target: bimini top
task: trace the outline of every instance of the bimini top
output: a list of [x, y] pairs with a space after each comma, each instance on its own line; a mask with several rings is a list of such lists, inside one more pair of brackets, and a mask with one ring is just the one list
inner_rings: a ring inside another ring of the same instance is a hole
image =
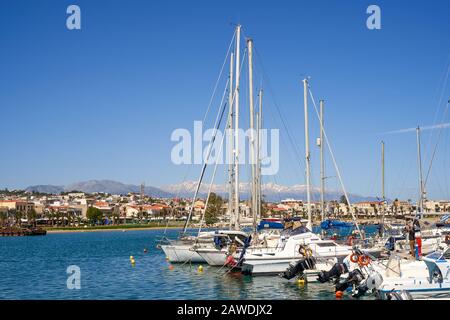
[[258, 231], [265, 229], [280, 229], [280, 230], [284, 229], [284, 224], [279, 221], [273, 221], [261, 220], [257, 228]]

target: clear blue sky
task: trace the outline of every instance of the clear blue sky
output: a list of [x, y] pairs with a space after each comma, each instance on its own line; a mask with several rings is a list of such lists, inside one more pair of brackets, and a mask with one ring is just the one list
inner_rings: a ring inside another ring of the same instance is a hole
[[[34, 184], [61, 184], [90, 179], [109, 179], [157, 186], [183, 181], [188, 167], [172, 165], [170, 158], [171, 147], [170, 134], [176, 128], [192, 128], [194, 121], [202, 118], [233, 31], [232, 23], [241, 22], [246, 36], [253, 38], [270, 82], [272, 94], [267, 90], [265, 126], [277, 127], [275, 100], [282, 111], [300, 154], [304, 153], [303, 119], [301, 78], [309, 74], [314, 95], [326, 100], [326, 127], [347, 188], [350, 192], [367, 195], [380, 195], [380, 139], [386, 142], [386, 184], [388, 197], [417, 198], [417, 171], [415, 133], [382, 135], [387, 131], [435, 124], [441, 121], [443, 108], [450, 95], [449, 84], [444, 89], [442, 104], [438, 104], [450, 53], [450, 2], [445, 0], [427, 1], [343, 1], [84, 1], [44, 1], [0, 0], [0, 144], [0, 187], [19, 188]], [[448, 128], [442, 135], [427, 188], [430, 198], [449, 198]], [[282, 143], [280, 175], [265, 181], [289, 185], [304, 183], [304, 162], [298, 164], [288, 143]], [[66, 30], [66, 9], [71, 3], [81, 6], [82, 31]], [[366, 9], [371, 3], [381, 6], [382, 29], [373, 31], [366, 29]], [[437, 131], [423, 132], [424, 171], [427, 169]], [[312, 155], [314, 181], [317, 185], [318, 154], [315, 146]], [[195, 180], [199, 170], [197, 165], [189, 171], [187, 180]], [[317, 120], [311, 127], [311, 143], [318, 134]], [[337, 180], [331, 177], [327, 182], [329, 188], [338, 188]], [[330, 176], [335, 175], [327, 158], [327, 170]], [[280, 127], [282, 139], [288, 142], [284, 128]]]

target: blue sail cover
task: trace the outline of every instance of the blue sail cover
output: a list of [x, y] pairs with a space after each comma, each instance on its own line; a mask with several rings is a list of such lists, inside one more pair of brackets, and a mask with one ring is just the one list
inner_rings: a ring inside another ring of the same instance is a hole
[[321, 225], [321, 229], [326, 230], [334, 228], [350, 228], [354, 226], [354, 224], [349, 222], [345, 222], [337, 220], [328, 219], [321, 222], [320, 227]]
[[267, 221], [261, 220], [258, 226], [258, 231], [264, 229], [284, 229], [284, 227], [283, 223], [275, 221]]

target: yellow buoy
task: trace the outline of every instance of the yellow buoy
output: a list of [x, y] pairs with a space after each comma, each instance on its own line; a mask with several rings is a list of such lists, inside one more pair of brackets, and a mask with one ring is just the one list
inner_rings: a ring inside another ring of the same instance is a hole
[[166, 259], [167, 262], [169, 259], [169, 257], [167, 255], [165, 259]]
[[131, 255], [129, 259], [131, 260], [134, 260], [134, 257], [132, 256]]
[[201, 272], [203, 271], [203, 267], [201, 264], [198, 268], [198, 271]]
[[306, 284], [305, 283], [305, 280], [303, 279], [297, 279], [297, 284], [302, 285]]

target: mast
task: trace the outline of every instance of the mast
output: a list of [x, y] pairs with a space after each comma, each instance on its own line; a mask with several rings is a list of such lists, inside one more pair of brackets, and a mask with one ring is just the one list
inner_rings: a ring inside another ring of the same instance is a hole
[[235, 185], [234, 190], [235, 202], [234, 206], [235, 210], [235, 222], [234, 229], [237, 230], [239, 229], [240, 212], [239, 202], [239, 95], [240, 73], [240, 43], [241, 25], [237, 25], [236, 30], [236, 52], [235, 56], [236, 62], [235, 68], [236, 72], [235, 89], [235, 128], [234, 162], [235, 168], [234, 172], [235, 178]]
[[423, 182], [422, 167], [421, 154], [420, 133], [420, 128], [419, 125], [416, 129], [417, 147], [418, 164], [419, 176], [419, 203], [420, 217], [423, 215], [423, 197], [424, 193]]
[[261, 158], [260, 160], [261, 154], [260, 156], [261, 148], [261, 139], [262, 117], [262, 101], [263, 91], [264, 90], [260, 89], [259, 94], [259, 110], [257, 120], [257, 175], [257, 218], [261, 220], [261, 202], [262, 198], [261, 193]]
[[233, 80], [234, 56], [234, 54], [232, 51], [230, 55], [229, 90], [228, 103], [229, 107], [229, 111], [228, 132], [228, 142], [230, 145], [228, 146], [229, 168], [228, 167], [229, 173], [229, 187], [228, 208], [230, 220], [230, 228], [233, 226], [235, 218], [235, 211], [233, 207], [234, 195], [234, 157], [233, 152], [234, 148], [233, 133]]
[[323, 112], [324, 100], [320, 100], [320, 169], [321, 191], [321, 220], [323, 221], [325, 217], [325, 200], [324, 202], [325, 187], [324, 183], [325, 183], [324, 169], [323, 138], [323, 129], [324, 123]]
[[257, 220], [257, 204], [256, 185], [255, 146], [255, 141], [254, 132], [255, 128], [254, 121], [254, 112], [253, 89], [253, 59], [252, 55], [253, 51], [253, 41], [251, 38], [247, 39], [248, 61], [249, 83], [249, 101], [250, 123], [250, 153], [251, 175], [251, 203], [253, 219], [253, 227], [256, 232]]
[[384, 141], [381, 141], [381, 145], [382, 157], [381, 162], [382, 160], [382, 179], [381, 183], [382, 189], [382, 197], [383, 203], [385, 200], [385, 157], [384, 148], [385, 144]]
[[381, 156], [382, 172], [381, 179], [382, 203], [382, 207], [381, 222], [382, 234], [384, 234], [384, 225], [383, 227], [386, 208], [385, 188], [385, 145], [384, 141], [381, 141]]
[[310, 204], [311, 199], [310, 190], [310, 159], [309, 140], [308, 117], [307, 95], [308, 89], [308, 83], [307, 79], [303, 79], [304, 91], [304, 104], [305, 138], [305, 148], [306, 170], [306, 175], [307, 197], [307, 207], [308, 219], [307, 228], [312, 230], [311, 203]]

